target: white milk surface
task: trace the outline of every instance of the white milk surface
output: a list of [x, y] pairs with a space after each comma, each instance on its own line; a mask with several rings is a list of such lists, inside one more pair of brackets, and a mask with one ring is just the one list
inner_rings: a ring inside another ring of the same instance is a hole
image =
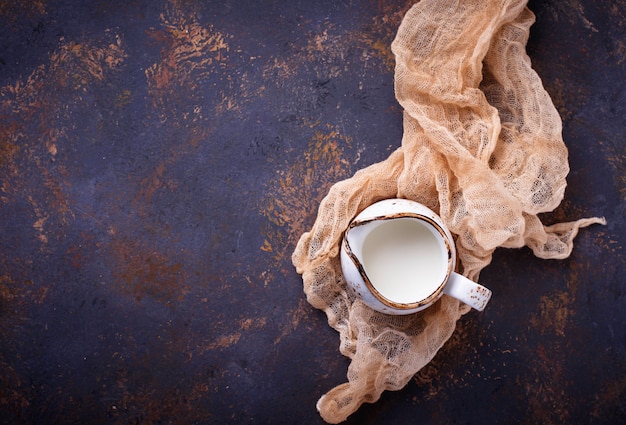
[[398, 303], [413, 303], [423, 300], [436, 290], [444, 279], [447, 267], [447, 252], [441, 237], [433, 227], [421, 220], [410, 218], [399, 218], [385, 221], [369, 233], [363, 242], [362, 261], [364, 269], [372, 284], [385, 298]]

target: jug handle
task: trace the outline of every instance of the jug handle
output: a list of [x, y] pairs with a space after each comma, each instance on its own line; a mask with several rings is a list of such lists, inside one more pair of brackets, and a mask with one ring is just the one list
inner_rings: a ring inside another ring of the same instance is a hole
[[475, 309], [479, 311], [483, 311], [490, 299], [492, 294], [491, 290], [457, 273], [453, 272], [450, 276], [444, 288], [443, 293], [457, 299]]

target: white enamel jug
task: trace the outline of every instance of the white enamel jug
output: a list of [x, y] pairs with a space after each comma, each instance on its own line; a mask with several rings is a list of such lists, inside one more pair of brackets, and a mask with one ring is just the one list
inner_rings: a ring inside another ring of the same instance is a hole
[[386, 314], [401, 315], [417, 312], [433, 304], [445, 293], [480, 311], [484, 309], [491, 296], [491, 291], [455, 272], [456, 250], [452, 236], [438, 215], [424, 205], [405, 199], [387, 199], [376, 203], [363, 210], [350, 224], [344, 235], [340, 256], [342, 270], [349, 288], [371, 308]]

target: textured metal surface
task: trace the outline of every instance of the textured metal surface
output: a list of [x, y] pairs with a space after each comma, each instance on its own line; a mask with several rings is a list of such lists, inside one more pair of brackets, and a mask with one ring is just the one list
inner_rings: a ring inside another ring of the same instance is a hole
[[[318, 203], [331, 184], [386, 156], [401, 143], [401, 111], [393, 96], [393, 57], [388, 49], [409, 1], [253, 1], [129, 0], [121, 1], [1, 0], [0, 5], [0, 303], [0, 422], [9, 424], [322, 423], [314, 407], [321, 394], [344, 381], [348, 362], [338, 351], [338, 335], [327, 326], [325, 316], [307, 304], [289, 257], [298, 237], [312, 225]], [[495, 293], [486, 311], [465, 315], [449, 343], [402, 391], [384, 394], [379, 403], [363, 406], [348, 423], [432, 423], [613, 424], [626, 422], [625, 196], [626, 74], [626, 2], [531, 1], [537, 17], [527, 50], [562, 116], [572, 169], [564, 203], [545, 220], [551, 222], [596, 215], [606, 216], [609, 225], [582, 230], [572, 257], [564, 261], [541, 261], [526, 250], [498, 251], [480, 278]]]

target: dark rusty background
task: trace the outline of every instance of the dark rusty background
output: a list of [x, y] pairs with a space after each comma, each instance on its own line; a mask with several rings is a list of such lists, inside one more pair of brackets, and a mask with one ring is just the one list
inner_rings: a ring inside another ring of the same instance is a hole
[[[387, 157], [401, 142], [401, 111], [393, 95], [393, 58], [389, 47], [402, 17], [413, 1], [357, 0], [203, 1], [181, 0], [0, 0], [0, 422], [8, 424], [322, 424], [314, 404], [323, 393], [345, 380], [348, 361], [338, 353], [338, 334], [327, 326], [324, 314], [308, 305], [289, 257], [299, 236], [312, 225], [319, 201], [331, 184]], [[544, 216], [546, 223], [605, 215], [609, 224], [581, 230], [572, 256], [564, 261], [538, 260], [527, 250], [500, 250], [480, 278], [495, 293], [487, 311], [465, 315], [447, 346], [401, 391], [384, 394], [379, 403], [364, 406], [347, 421], [353, 424], [410, 423], [437, 424], [491, 423], [626, 424], [626, 271], [625, 266], [626, 2], [531, 1], [537, 19], [527, 50], [563, 118], [571, 168], [565, 200], [555, 212]]]

